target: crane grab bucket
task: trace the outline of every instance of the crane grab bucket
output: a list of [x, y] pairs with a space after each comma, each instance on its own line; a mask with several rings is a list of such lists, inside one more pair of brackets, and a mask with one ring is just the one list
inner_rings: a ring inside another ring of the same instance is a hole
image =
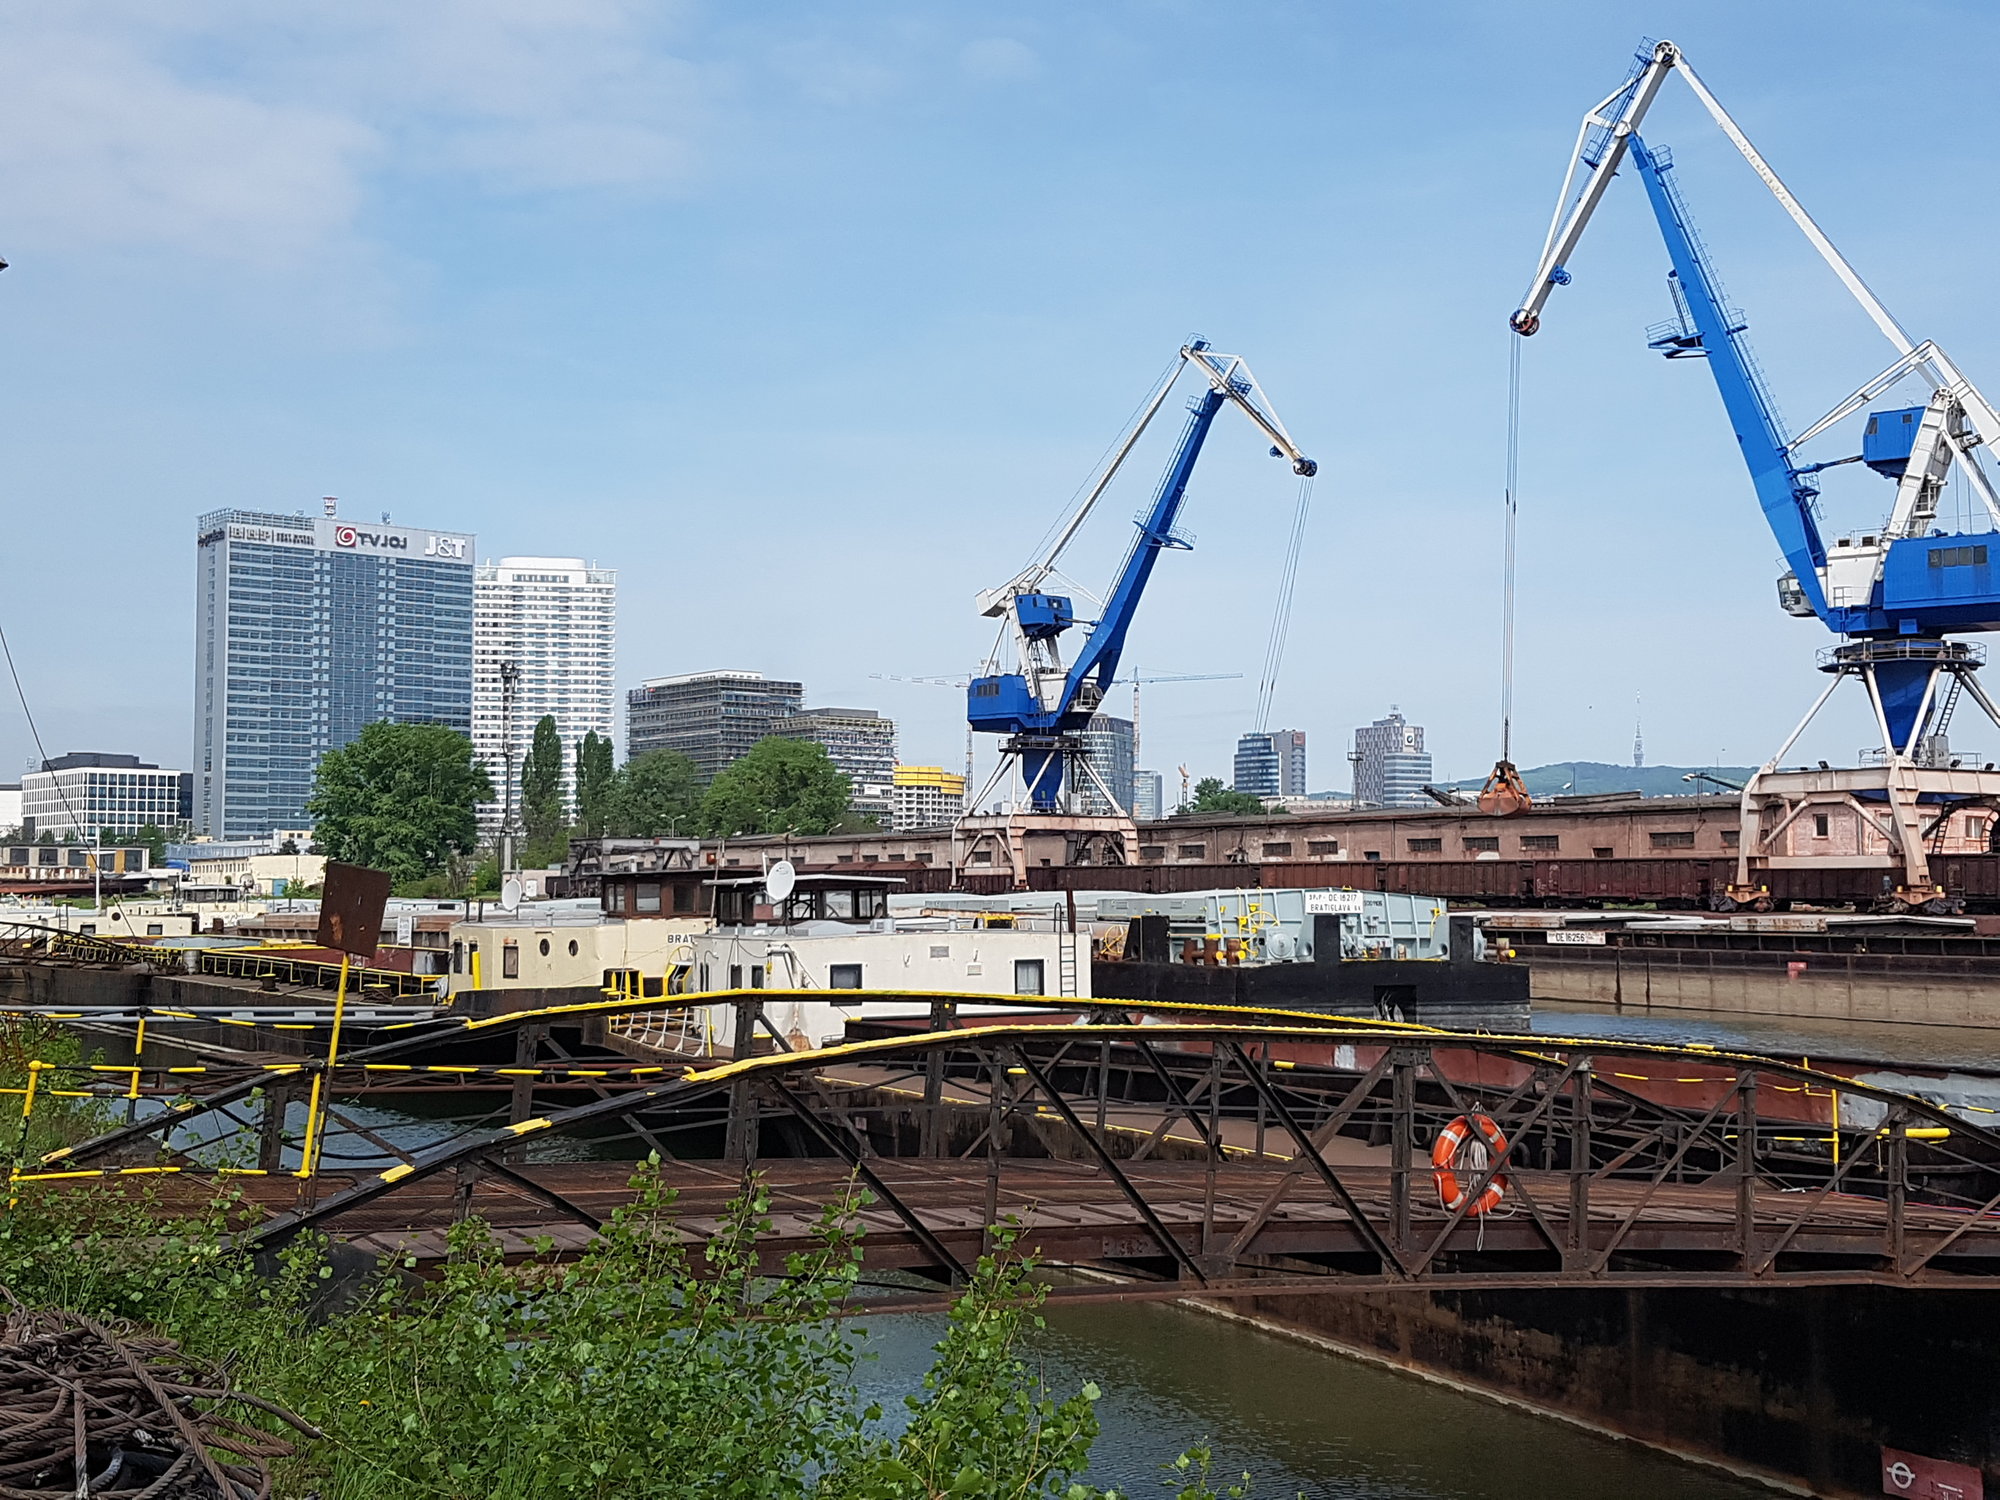
[[1533, 804], [1517, 769], [1511, 761], [1503, 759], [1496, 764], [1478, 795], [1477, 804], [1480, 812], [1494, 816], [1512, 816], [1528, 810]]

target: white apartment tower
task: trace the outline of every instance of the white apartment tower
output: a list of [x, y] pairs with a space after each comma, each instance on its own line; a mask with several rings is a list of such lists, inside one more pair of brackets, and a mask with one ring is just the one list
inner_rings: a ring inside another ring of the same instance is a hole
[[[616, 724], [615, 661], [616, 570], [593, 568], [579, 558], [510, 557], [478, 565], [474, 578], [472, 740], [500, 795], [479, 810], [482, 831], [497, 832], [505, 803], [504, 769], [511, 763], [516, 820], [520, 818], [520, 765], [539, 719], [552, 714], [564, 746], [565, 797], [573, 796], [575, 746], [590, 732], [611, 738]], [[502, 666], [511, 662], [517, 673], [511, 713], [504, 698]]]

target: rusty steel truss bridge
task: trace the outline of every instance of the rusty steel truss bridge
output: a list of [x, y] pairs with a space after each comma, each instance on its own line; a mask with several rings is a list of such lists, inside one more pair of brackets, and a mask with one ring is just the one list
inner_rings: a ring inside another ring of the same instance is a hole
[[[42, 1097], [124, 1100], [130, 1122], [16, 1168], [13, 1192], [145, 1182], [169, 1201], [230, 1184], [255, 1211], [248, 1242], [272, 1248], [307, 1230], [434, 1264], [452, 1223], [476, 1214], [514, 1255], [581, 1250], [629, 1194], [633, 1161], [657, 1152], [685, 1234], [700, 1241], [753, 1172], [771, 1197], [767, 1265], [806, 1245], [825, 1205], [858, 1195], [866, 1264], [922, 1287], [957, 1285], [1003, 1232], [1047, 1263], [1090, 1273], [1052, 1295], [1077, 1298], [1256, 1297], [1355, 1290], [1852, 1285], [2000, 1287], [2000, 1137], [1977, 1114], [1769, 1056], [1610, 1041], [1455, 1033], [1318, 1015], [1096, 1002], [1025, 1002], [1014, 1016], [960, 1016], [969, 996], [856, 993], [919, 1011], [846, 1045], [792, 1052], [762, 1011], [789, 992], [748, 991], [642, 1000], [617, 997], [522, 1014], [412, 1022], [337, 1064], [247, 1054], [244, 1064], [172, 1069], [98, 1064], [30, 1073]], [[737, 1060], [669, 1055], [621, 1039], [672, 1034], [670, 1019], [713, 1004], [734, 1007], [737, 1026], [777, 1049]], [[300, 1176], [300, 1102], [316, 1078], [326, 1093], [328, 1142], [313, 1172]], [[1436, 1164], [1433, 1149], [1456, 1119], [1486, 1146]]]

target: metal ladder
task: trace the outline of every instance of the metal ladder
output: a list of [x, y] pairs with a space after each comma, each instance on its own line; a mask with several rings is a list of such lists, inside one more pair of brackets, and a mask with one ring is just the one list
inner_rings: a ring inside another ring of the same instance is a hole
[[1078, 995], [1078, 976], [1077, 933], [1072, 931], [1061, 934], [1059, 942], [1058, 969], [1058, 997], [1073, 997]]

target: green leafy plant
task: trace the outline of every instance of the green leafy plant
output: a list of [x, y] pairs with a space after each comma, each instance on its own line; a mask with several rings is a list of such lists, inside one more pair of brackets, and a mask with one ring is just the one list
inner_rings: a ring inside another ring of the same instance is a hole
[[365, 726], [356, 740], [321, 757], [306, 812], [315, 819], [315, 842], [330, 859], [387, 871], [397, 882], [412, 883], [441, 872], [474, 848], [477, 835], [475, 804], [493, 798], [492, 782], [466, 736], [444, 725], [378, 722]]
[[825, 834], [848, 812], [851, 789], [850, 779], [834, 767], [824, 747], [814, 742], [771, 736], [760, 741], [719, 773], [703, 798], [699, 812], [700, 832], [713, 836], [759, 833]]

